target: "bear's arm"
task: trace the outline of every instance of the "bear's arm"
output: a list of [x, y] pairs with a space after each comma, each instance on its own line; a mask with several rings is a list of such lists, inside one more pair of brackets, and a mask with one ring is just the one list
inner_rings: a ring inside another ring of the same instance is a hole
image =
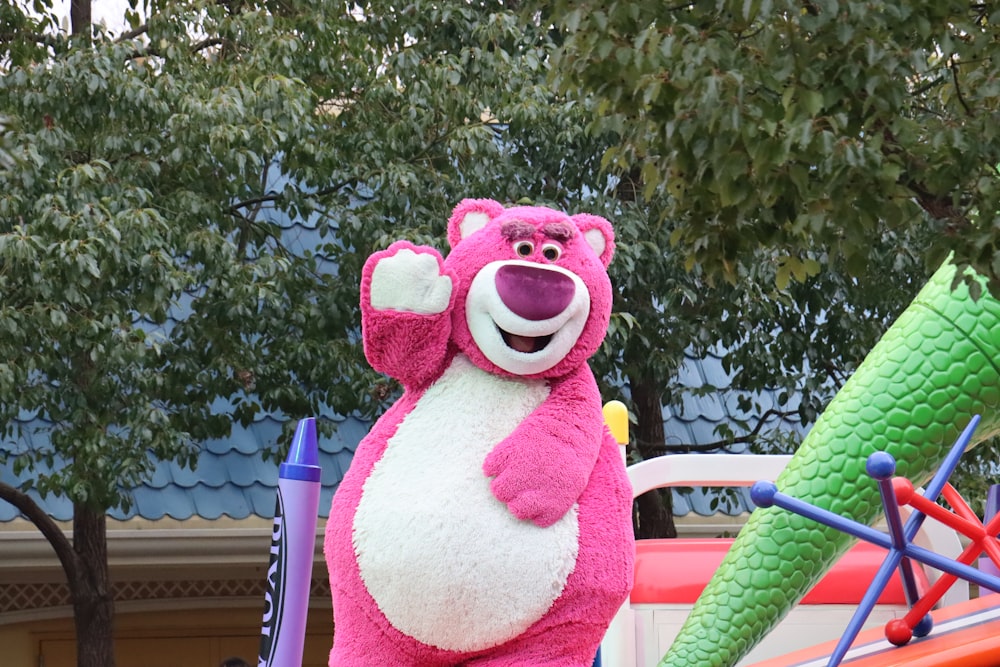
[[397, 379], [408, 389], [423, 386], [439, 374], [447, 352], [451, 329], [450, 317], [454, 301], [452, 278], [444, 271], [442, 258], [435, 249], [400, 241], [369, 257], [363, 269], [361, 289], [362, 334], [366, 358], [374, 369]]
[[486, 457], [483, 468], [486, 475], [492, 477], [491, 490], [496, 498], [505, 504], [516, 517], [546, 527], [558, 521], [577, 501], [588, 483], [606, 432], [601, 407], [600, 394], [590, 369], [585, 365], [570, 375], [552, 383], [549, 398], [523, 422]]

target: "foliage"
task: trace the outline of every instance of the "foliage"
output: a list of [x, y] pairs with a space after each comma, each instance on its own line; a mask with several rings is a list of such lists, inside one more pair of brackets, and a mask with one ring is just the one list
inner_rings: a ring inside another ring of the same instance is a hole
[[959, 1], [879, 2], [816, 0], [693, 1], [676, 3], [640, 2], [537, 3], [563, 32], [563, 43], [555, 68], [557, 85], [574, 94], [597, 96], [597, 113], [592, 127], [616, 134], [617, 140], [604, 157], [604, 165], [617, 170], [638, 169], [644, 196], [663, 200], [662, 214], [674, 222], [671, 240], [685, 256], [685, 266], [737, 281], [740, 263], [761, 247], [777, 251], [779, 286], [818, 274], [820, 266], [806, 251], [822, 251], [859, 279], [868, 275], [869, 247], [885, 229], [898, 234], [930, 219], [934, 234], [924, 253], [928, 267], [935, 268], [948, 252], [989, 278], [990, 291], [1000, 295], [1000, 131], [995, 118], [1000, 109], [999, 13], [994, 5]]
[[[462, 196], [486, 196], [602, 212], [615, 221], [620, 248], [612, 271], [619, 292], [614, 322], [597, 369], [607, 379], [654, 385], [656, 403], [678, 406], [681, 396], [673, 381], [685, 352], [723, 344], [737, 385], [752, 390], [766, 386], [806, 392], [801, 409], [808, 420], [828, 393], [828, 373], [810, 375], [820, 364], [843, 363], [848, 371], [919, 281], [893, 276], [899, 292], [876, 294], [830, 269], [802, 286], [774, 287], [774, 279], [792, 270], [782, 254], [763, 252], [739, 268], [735, 284], [717, 284], [669, 243], [679, 226], [668, 214], [671, 201], [647, 189], [645, 169], [600, 182], [600, 158], [623, 134], [602, 125], [586, 136], [580, 128], [598, 110], [587, 100], [564, 100], [546, 85], [552, 34], [497, 3], [303, 3], [293, 9], [269, 5], [169, 2], [154, 6], [150, 19], [115, 37], [98, 30], [91, 44], [60, 35], [33, 40], [41, 25], [9, 43], [10, 72], [0, 81], [1, 109], [12, 118], [19, 167], [6, 173], [0, 213], [4, 229], [7, 347], [0, 401], [9, 433], [22, 410], [52, 420], [54, 449], [19, 452], [22, 467], [57, 458], [74, 461], [86, 447], [100, 476], [71, 467], [36, 470], [35, 485], [104, 507], [116, 507], [159, 457], [191, 462], [202, 439], [226, 434], [233, 420], [246, 423], [260, 410], [312, 415], [325, 406], [374, 414], [393, 390], [365, 367], [356, 340], [357, 279], [364, 256], [398, 237], [440, 245], [448, 210]], [[319, 255], [291, 253], [280, 219], [306, 220], [328, 235]], [[881, 265], [912, 273], [912, 260], [887, 229]], [[820, 250], [803, 255], [809, 263], [830, 263]]]
[[[301, 385], [312, 361], [322, 369], [328, 358], [308, 359], [308, 338], [295, 330], [307, 327], [315, 338], [328, 318], [317, 295], [331, 278], [316, 275], [314, 259], [291, 260], [280, 252], [280, 230], [254, 218], [240, 202], [258, 195], [262, 174], [276, 154], [296, 154], [315, 128], [313, 93], [289, 73], [246, 57], [244, 69], [206, 65], [209, 58], [185, 32], [194, 8], [172, 7], [149, 24], [148, 43], [103, 38], [90, 49], [64, 37], [46, 60], [13, 67], [0, 81], [0, 106], [10, 119], [13, 168], [4, 172], [0, 209], [3, 306], [0, 312], [4, 364], [0, 365], [0, 415], [7, 437], [17, 429], [23, 413], [52, 424], [48, 448], [20, 450], [17, 465], [31, 467], [38, 461], [73, 461], [34, 477], [40, 493], [58, 492], [101, 511], [128, 503], [127, 489], [148, 474], [156, 457], [192, 462], [198, 441], [228, 433], [231, 415], [213, 414], [213, 404], [218, 397], [236, 402], [232, 417], [246, 424], [255, 410], [240, 403], [251, 381], [264, 408], [301, 415], [330, 394], [328, 387]], [[198, 24], [203, 30], [236, 31], [235, 21], [216, 10], [205, 13]], [[154, 57], [152, 43], [165, 54]]]
[[[0, 80], [0, 110], [9, 116], [16, 168], [4, 171], [0, 205], [4, 347], [0, 378], [0, 416], [9, 436], [23, 413], [52, 422], [52, 450], [19, 452], [22, 467], [55, 457], [75, 461], [92, 456], [86, 476], [72, 465], [35, 476], [36, 487], [108, 508], [127, 502], [125, 490], [146, 475], [156, 457], [192, 462], [198, 441], [226, 434], [232, 421], [248, 422], [260, 409], [298, 415], [320, 412], [320, 406], [372, 414], [386, 397], [364, 365], [356, 339], [357, 278], [363, 257], [399, 236], [440, 245], [448, 211], [461, 196], [490, 196], [511, 200], [548, 189], [549, 199], [565, 199], [571, 185], [542, 182], [564, 124], [561, 105], [544, 86], [545, 31], [526, 31], [502, 4], [414, 3], [410, 5], [302, 3], [294, 7], [206, 2], [169, 2], [153, 5], [150, 20], [115, 37], [98, 28], [90, 45], [56, 32], [35, 42], [36, 31], [56, 22], [50, 16], [6, 44], [10, 69]], [[292, 252], [280, 220], [303, 219], [327, 236], [319, 254]], [[520, 132], [530, 126], [535, 134], [522, 145], [497, 139], [499, 131]]]
[[[24, 484], [19, 490], [0, 483], [0, 498], [13, 503], [48, 536], [63, 563], [74, 596], [80, 665], [112, 665], [106, 552], [102, 552], [104, 512], [129, 504], [129, 489], [146, 477], [160, 458], [191, 465], [204, 438], [227, 436], [233, 423], [246, 423], [263, 409], [293, 418], [324, 411], [376, 413], [392, 389], [365, 365], [358, 342], [357, 287], [361, 262], [372, 251], [399, 237], [440, 245], [449, 211], [462, 196], [529, 197], [564, 203], [582, 189], [560, 176], [560, 142], [573, 133], [565, 116], [573, 110], [544, 85], [547, 30], [527, 27], [501, 2], [434, 2], [392, 3], [149, 1], [129, 13], [129, 27], [114, 35], [99, 27], [66, 35], [50, 4], [38, 0], [35, 16], [8, 2], [0, 12], [0, 106], [13, 163], [0, 171], [0, 420], [5, 436], [0, 456], [12, 458]], [[24, 491], [31, 486], [43, 494], [66, 494], [74, 503], [75, 538], [71, 545]], [[588, 162], [566, 164], [567, 178], [580, 178]], [[534, 132], [525, 142], [498, 139], [528, 128]], [[21, 432], [28, 422], [45, 433]]]
[[[601, 166], [621, 178], [640, 222], [621, 225], [637, 224], [647, 235], [640, 245], [626, 249], [628, 269], [619, 276], [634, 318], [611, 328], [614, 345], [624, 350], [625, 376], [673, 377], [679, 353], [675, 340], [698, 349], [720, 343], [734, 386], [748, 391], [775, 386], [783, 409], [795, 408], [808, 425], [947, 253], [987, 276], [993, 295], [1000, 294], [1000, 137], [995, 120], [1000, 107], [999, 16], [990, 4], [954, 2], [701, 2], [632, 2], [530, 3], [530, 9], [559, 28], [561, 44], [554, 58], [553, 79], [559, 89], [594, 106], [588, 131], [609, 141]], [[966, 488], [995, 476], [996, 441], [965, 461], [959, 482]], [[756, 448], [785, 447], [775, 433], [761, 433], [753, 442]], [[677, 406], [680, 386], [665, 381], [664, 404]], [[749, 396], [742, 407], [761, 417]], [[738, 424], [747, 435], [760, 424]], [[741, 437], [739, 429], [719, 435]]]
[[[688, 388], [676, 381], [686, 351], [696, 357], [711, 353], [720, 357], [732, 387], [745, 394], [740, 409], [753, 418], [720, 433], [720, 441], [750, 434], [767, 415], [751, 398], [756, 391], [773, 390], [778, 394], [777, 410], [795, 414], [808, 425], [862, 360], [891, 322], [912, 299], [927, 277], [920, 258], [921, 237], [902, 237], [887, 230], [871, 249], [869, 270], [878, 282], [851, 279], [842, 264], [817, 251], [805, 254], [822, 268], [816, 275], [778, 289], [775, 275], [783, 269], [781, 253], [758, 249], [750, 260], [736, 265], [736, 282], [711, 282], [698, 267], [685, 269], [685, 257], [668, 243], [674, 227], [659, 218], [656, 202], [617, 202], [616, 229], [620, 249], [612, 269], [618, 293], [612, 324], [599, 363], [609, 377], [619, 374], [632, 384], [644, 377], [657, 384], [663, 404], [679, 411]], [[756, 447], [768, 448], [783, 437], [781, 433], [765, 430], [749, 441]], [[714, 392], [718, 387], [704, 386], [701, 393]], [[660, 453], [652, 446], [646, 455]]]
[[[0, 109], [13, 166], [0, 164], [0, 417], [7, 455], [41, 493], [63, 493], [94, 514], [122, 505], [159, 458], [192, 464], [202, 439], [223, 436], [264, 409], [295, 417], [324, 411], [376, 413], [396, 388], [366, 368], [357, 339], [358, 274], [365, 256], [400, 237], [441, 247], [448, 211], [462, 196], [489, 197], [602, 213], [614, 221], [618, 238], [615, 317], [596, 366], [600, 376], [652, 397], [640, 418], [655, 424], [662, 404], [679, 406], [678, 366], [685, 352], [722, 344], [736, 384], [749, 390], [775, 386], [805, 393], [800, 411], [809, 419], [922, 281], [918, 256], [942, 230], [935, 218], [913, 214], [911, 180], [961, 209], [969, 226], [986, 233], [992, 223], [978, 212], [989, 201], [992, 173], [979, 168], [974, 194], [946, 189], [962, 170], [952, 154], [978, 130], [969, 161], [996, 160], [982, 118], [954, 123], [931, 154], [915, 106], [890, 125], [900, 138], [890, 152], [852, 112], [883, 107], [824, 95], [814, 123], [802, 122], [805, 96], [795, 87], [787, 105], [764, 105], [777, 73], [744, 87], [740, 114], [703, 100], [711, 86], [732, 86], [731, 77], [711, 74], [711, 58], [770, 54], [782, 41], [764, 28], [773, 6], [751, 3], [754, 29], [726, 35], [727, 17], [700, 4], [673, 11], [648, 3], [565, 11], [558, 31], [518, 13], [520, 3], [447, 1], [381, 2], [147, 0], [121, 32], [66, 35], [51, 6], [40, 0], [36, 16], [9, 2], [0, 9]], [[805, 44], [785, 55], [795, 67], [780, 80], [798, 85], [822, 31], [793, 12], [788, 31]], [[554, 40], [565, 40], [558, 76], [596, 90], [599, 96], [568, 97], [548, 84]], [[872, 185], [894, 179], [860, 171], [861, 166], [916, 165], [922, 158], [936, 166], [918, 178], [900, 168], [888, 198]], [[963, 65], [954, 67], [966, 104], [990, 104], [987, 71], [977, 80]], [[851, 139], [824, 163], [817, 155], [833, 122], [854, 128]], [[47, 438], [18, 439], [19, 420], [27, 416], [52, 424]], [[674, 86], [683, 68], [659, 66], [698, 47], [685, 89]], [[0, 496], [28, 512], [30, 499], [0, 485]], [[731, 154], [761, 170], [741, 179]], [[854, 280], [860, 255], [876, 280]], [[775, 124], [751, 120], [751, 101]], [[610, 67], [602, 55], [610, 38], [617, 59]], [[947, 78], [920, 94], [955, 89]], [[294, 236], [303, 228], [311, 245], [305, 250]], [[937, 109], [954, 110], [956, 102], [940, 98]], [[720, 265], [731, 281], [713, 280]], [[841, 219], [839, 231], [819, 222]]]

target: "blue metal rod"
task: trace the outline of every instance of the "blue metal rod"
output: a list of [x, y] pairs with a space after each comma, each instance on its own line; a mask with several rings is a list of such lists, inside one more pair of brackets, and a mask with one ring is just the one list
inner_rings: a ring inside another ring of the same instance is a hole
[[[923, 494], [925, 498], [936, 501], [958, 464], [973, 435], [981, 420], [981, 415], [973, 415], [969, 423], [958, 438], [935, 475], [929, 483]], [[910, 516], [906, 529], [907, 542], [912, 541], [922, 525], [925, 515], [919, 511]]]
[[[909, 541], [906, 536], [899, 508], [899, 504], [890, 479], [877, 479], [878, 484], [891, 540], [895, 549], [902, 550]], [[913, 606], [920, 597], [911, 561], [907, 558], [901, 557], [898, 563], [898, 567], [908, 605]]]
[[834, 650], [831, 655], [828, 667], [837, 667], [845, 656], [865, 623], [899, 563], [903, 557], [903, 551], [898, 549], [892, 549], [879, 568], [871, 584], [863, 597]]

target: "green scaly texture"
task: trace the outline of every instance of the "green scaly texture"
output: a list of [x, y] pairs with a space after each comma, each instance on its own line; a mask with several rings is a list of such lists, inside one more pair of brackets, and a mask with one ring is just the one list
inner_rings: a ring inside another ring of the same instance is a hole
[[[876, 483], [865, 472], [866, 458], [875, 451], [889, 451], [897, 460], [897, 473], [920, 485], [929, 480], [973, 414], [982, 416], [975, 443], [1000, 433], [1000, 303], [986, 294], [973, 301], [964, 285], [952, 292], [953, 265], [943, 265], [888, 331], [820, 417], [777, 482], [778, 490], [868, 525], [881, 515], [881, 502]], [[671, 648], [660, 663], [661, 667], [731, 667], [747, 654], [787, 613], [853, 543], [853, 537], [775, 507], [755, 510], [699, 599]]]

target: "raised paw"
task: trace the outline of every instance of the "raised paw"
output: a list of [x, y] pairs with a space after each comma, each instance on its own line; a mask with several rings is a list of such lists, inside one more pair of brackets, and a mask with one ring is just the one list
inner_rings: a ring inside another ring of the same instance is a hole
[[545, 466], [517, 464], [517, 457], [512, 457], [510, 449], [501, 446], [493, 451], [484, 461], [483, 470], [486, 475], [493, 478], [490, 483], [490, 489], [495, 498], [506, 505], [513, 516], [519, 519], [532, 522], [541, 527], [548, 527], [560, 519], [572, 506], [579, 494], [579, 490], [571, 488], [567, 479], [556, 470]]
[[452, 281], [450, 277], [442, 274], [441, 258], [436, 251], [416, 247], [409, 244], [395, 244], [387, 250], [372, 257], [369, 261], [374, 261], [374, 267], [371, 271], [370, 294], [370, 305], [376, 310], [394, 310], [429, 315], [442, 313], [449, 307], [452, 290]]
[[505, 503], [513, 516], [524, 521], [529, 521], [542, 528], [546, 528], [554, 524], [565, 515], [568, 509], [561, 504], [556, 504], [556, 500], [545, 490], [523, 490], [519, 492], [511, 492], [510, 488], [505, 488], [495, 480], [491, 484], [491, 490], [495, 497]]

